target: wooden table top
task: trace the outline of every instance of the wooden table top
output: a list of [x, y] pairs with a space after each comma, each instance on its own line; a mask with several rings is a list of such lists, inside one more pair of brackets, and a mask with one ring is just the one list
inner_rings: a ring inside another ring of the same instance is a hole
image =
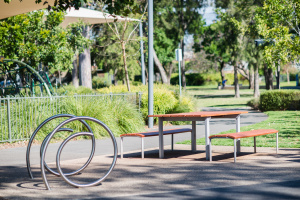
[[183, 113], [165, 114], [160, 114], [148, 115], [148, 117], [210, 117], [219, 116], [236, 115], [248, 113], [248, 111], [201, 111], [199, 112], [195, 112]]

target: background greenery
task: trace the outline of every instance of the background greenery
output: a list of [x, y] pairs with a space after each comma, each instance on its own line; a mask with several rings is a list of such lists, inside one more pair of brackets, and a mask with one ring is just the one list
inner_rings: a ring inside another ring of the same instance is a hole
[[[268, 116], [267, 120], [259, 123], [247, 126], [241, 127], [241, 131], [248, 131], [254, 129], [265, 129], [267, 128], [279, 130], [279, 147], [284, 148], [300, 148], [300, 110], [288, 111], [280, 111], [269, 111], [265, 112]], [[234, 98], [234, 91], [230, 90], [218, 90], [212, 86], [196, 86], [192, 87], [188, 87], [187, 92], [197, 98], [197, 110], [200, 110], [205, 107], [237, 108], [249, 108], [246, 103], [252, 99], [252, 95], [253, 91], [249, 89], [245, 89], [241, 90], [241, 98]], [[277, 98], [283, 95], [287, 95], [289, 97], [297, 97], [297, 95], [292, 95], [299, 91], [287, 90], [279, 90], [270, 91], [262, 90], [262, 99], [265, 95], [273, 98], [269, 99], [271, 105], [278, 105], [278, 101]], [[271, 134], [269, 135], [257, 137], [257, 146], [266, 147], [276, 147], [276, 134]], [[229, 139], [227, 140], [219, 140], [212, 140], [213, 145], [228, 146], [233, 146], [233, 141]], [[253, 138], [245, 138], [241, 139], [241, 146], [253, 146]], [[197, 139], [197, 144], [201, 145], [205, 145], [205, 138]], [[221, 134], [237, 132], [233, 129], [228, 131], [218, 133]], [[284, 86], [294, 85], [294, 82], [289, 83], [285, 82]], [[190, 140], [185, 141], [181, 144], [190, 144]]]
[[[300, 126], [300, 111], [269, 111], [265, 113], [268, 115], [268, 120], [255, 124], [243, 127], [241, 127], [241, 131], [247, 131], [255, 129], [275, 129], [279, 131], [279, 147], [284, 148], [300, 148], [300, 132], [299, 134]], [[261, 136], [257, 137], [257, 147], [276, 147], [276, 134], [268, 134], [270, 135]], [[233, 140], [229, 139], [216, 139], [211, 141], [213, 145], [228, 146], [233, 146]], [[253, 146], [253, 138], [241, 138], [241, 146]], [[205, 137], [197, 140], [197, 145], [205, 145]], [[230, 133], [234, 133], [236, 129], [233, 129], [228, 131], [219, 133], [220, 134]], [[190, 141], [186, 141], [182, 144], [190, 144]]]
[[[162, 114], [186, 112], [190, 112], [195, 110], [195, 99], [191, 96], [184, 92], [180, 98], [179, 92], [179, 88], [174, 86], [159, 84], [155, 84], [153, 93], [154, 95], [154, 102], [153, 109], [155, 114]], [[141, 111], [145, 122], [147, 123], [148, 117], [147, 118], [148, 112], [148, 86], [144, 85], [137, 86], [131, 86], [132, 92], [142, 92]], [[121, 85], [119, 86], [112, 86], [105, 88], [96, 90], [101, 93], [122, 93], [127, 92], [127, 86]], [[157, 118], [155, 118], [154, 121], [157, 122]]]

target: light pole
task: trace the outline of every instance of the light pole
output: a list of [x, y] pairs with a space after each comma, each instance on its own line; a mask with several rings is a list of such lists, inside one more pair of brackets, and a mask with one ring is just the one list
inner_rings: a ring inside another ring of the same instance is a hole
[[[153, 66], [153, 24], [153, 0], [148, 0], [148, 75], [148, 115], [153, 115], [153, 77], [154, 73]], [[153, 128], [153, 117], [149, 117], [148, 120], [148, 126], [149, 128]]]
[[145, 79], [145, 70], [144, 55], [143, 41], [142, 36], [143, 38], [142, 22], [142, 20], [139, 25], [139, 33], [141, 38], [140, 43], [141, 60], [141, 72], [142, 82], [144, 86], [146, 84]]

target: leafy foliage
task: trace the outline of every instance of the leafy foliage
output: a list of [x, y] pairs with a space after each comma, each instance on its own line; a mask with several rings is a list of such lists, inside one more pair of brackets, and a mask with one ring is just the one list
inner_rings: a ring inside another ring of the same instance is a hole
[[269, 91], [262, 94], [261, 94], [259, 102], [259, 106], [260, 110], [265, 111], [287, 110], [299, 110], [300, 108], [300, 92], [296, 90], [281, 90], [279, 91]]
[[299, 58], [300, 52], [300, 31], [299, 27], [300, 15], [300, 5], [298, 0], [265, 0], [262, 8], [258, 9], [258, 13], [256, 16], [257, 26], [259, 33], [263, 38], [267, 44], [264, 49], [264, 56], [269, 65], [270, 66], [274, 66], [281, 65]]
[[72, 68], [72, 63], [75, 50], [76, 51], [80, 51], [82, 46], [83, 46], [89, 42], [82, 37], [80, 28], [74, 26], [69, 28], [66, 30], [58, 26], [64, 18], [64, 13], [62, 12], [53, 11], [46, 15], [45, 11], [38, 11], [11, 17], [0, 22], [0, 54], [7, 58], [22, 60], [33, 67], [37, 68], [40, 63], [41, 63], [53, 70], [64, 70]]
[[[193, 98], [187, 95], [180, 97], [179, 96], [177, 87], [158, 84], [154, 85], [154, 102], [153, 109], [155, 114], [165, 114], [179, 112], [190, 112], [195, 110], [195, 103]], [[143, 115], [145, 122], [147, 121], [148, 109], [148, 87], [144, 85], [138, 86], [131, 86], [132, 92], [143, 92], [142, 98], [141, 111]], [[126, 86], [111, 86], [108, 88], [97, 89], [101, 93], [123, 93], [127, 92]], [[154, 120], [157, 121], [157, 119]]]

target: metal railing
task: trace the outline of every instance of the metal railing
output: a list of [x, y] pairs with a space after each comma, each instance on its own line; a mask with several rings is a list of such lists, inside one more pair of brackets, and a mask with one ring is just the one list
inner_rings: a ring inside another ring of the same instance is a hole
[[[107, 101], [118, 100], [126, 101], [130, 103], [136, 107], [138, 111], [140, 111], [141, 105], [141, 91], [136, 93], [108, 94], [95, 94], [83, 95], [63, 96], [41, 97], [12, 97], [0, 98], [0, 143], [5, 142], [12, 142], [21, 140], [25, 140], [29, 139], [32, 133], [36, 128], [39, 124], [49, 117], [54, 115], [67, 113], [65, 108], [71, 100], [72, 101], [75, 102], [75, 108], [77, 103], [82, 103], [93, 106], [97, 101]], [[73, 113], [68, 113], [69, 114], [75, 114]]]

